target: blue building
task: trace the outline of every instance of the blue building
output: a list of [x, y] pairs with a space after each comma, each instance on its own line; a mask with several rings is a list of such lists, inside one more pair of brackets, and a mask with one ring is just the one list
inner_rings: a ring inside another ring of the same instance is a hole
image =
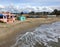
[[23, 16], [19, 16], [18, 19], [18, 20], [23, 21], [27, 20], [26, 19], [26, 17], [22, 15]]

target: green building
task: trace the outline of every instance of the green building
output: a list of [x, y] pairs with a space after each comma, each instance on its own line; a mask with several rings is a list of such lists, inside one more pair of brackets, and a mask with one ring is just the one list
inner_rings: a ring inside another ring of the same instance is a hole
[[27, 20], [26, 19], [26, 17], [22, 15], [23, 16], [19, 16], [18, 19], [18, 20], [23, 21]]

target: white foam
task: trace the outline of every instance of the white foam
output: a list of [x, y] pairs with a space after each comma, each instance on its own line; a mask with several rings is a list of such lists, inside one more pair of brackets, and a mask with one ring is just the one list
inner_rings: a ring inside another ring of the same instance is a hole
[[19, 38], [16, 42], [12, 47], [18, 47], [16, 46], [21, 47], [34, 47], [34, 45], [38, 42], [41, 46], [43, 42], [44, 46], [49, 47], [53, 47], [47, 43], [51, 42], [49, 41], [54, 42], [58, 42], [58, 38], [60, 38], [60, 22], [56, 22], [51, 24], [46, 25], [48, 24], [42, 25], [36, 29], [36, 30], [32, 32], [28, 32], [26, 33], [21, 37], [19, 37]]

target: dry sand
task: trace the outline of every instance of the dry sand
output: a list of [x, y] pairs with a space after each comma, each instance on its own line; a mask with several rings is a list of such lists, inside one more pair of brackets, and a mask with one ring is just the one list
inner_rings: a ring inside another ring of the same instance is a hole
[[19, 21], [16, 25], [16, 23], [8, 25], [7, 23], [7, 25], [3, 24], [4, 26], [5, 27], [1, 26], [0, 28], [0, 32], [1, 30], [0, 35], [0, 47], [9, 47], [15, 43], [16, 39], [16, 37], [20, 35], [21, 34], [23, 34], [28, 31], [32, 31], [37, 27], [42, 24], [48, 24], [49, 22], [49, 24], [53, 22], [60, 21], [60, 18], [28, 18], [26, 21], [22, 22]]

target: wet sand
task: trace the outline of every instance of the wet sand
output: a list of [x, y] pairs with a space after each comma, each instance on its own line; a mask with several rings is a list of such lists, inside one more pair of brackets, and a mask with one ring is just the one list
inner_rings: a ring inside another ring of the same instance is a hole
[[1, 47], [11, 47], [14, 43], [15, 45], [15, 43], [17, 39], [16, 38], [20, 35], [22, 35], [26, 32], [30, 32], [35, 30], [35, 28], [31, 28], [33, 29], [28, 29], [25, 31], [16, 32], [16, 33], [8, 35], [8, 36], [4, 41], [3, 39], [2, 43], [0, 42], [1, 43], [0, 46]]
[[[17, 36], [18, 36], [25, 33], [26, 32], [30, 31], [34, 31], [36, 27], [37, 29], [37, 27], [42, 24], [46, 24], [58, 21], [60, 21], [60, 18], [53, 18], [47, 19], [49, 18], [45, 19], [47, 18], [41, 18], [43, 19], [40, 18], [36, 19], [38, 18], [33, 19], [35, 18], [31, 19], [33, 18], [29, 19], [28, 20], [28, 21], [20, 23], [19, 24], [12, 27], [6, 29], [5, 31], [7, 30], [7, 32], [5, 32], [4, 33], [0, 35], [0, 47], [9, 47], [15, 43], [16, 41]], [[1, 31], [1, 30], [0, 29], [0, 31]]]

